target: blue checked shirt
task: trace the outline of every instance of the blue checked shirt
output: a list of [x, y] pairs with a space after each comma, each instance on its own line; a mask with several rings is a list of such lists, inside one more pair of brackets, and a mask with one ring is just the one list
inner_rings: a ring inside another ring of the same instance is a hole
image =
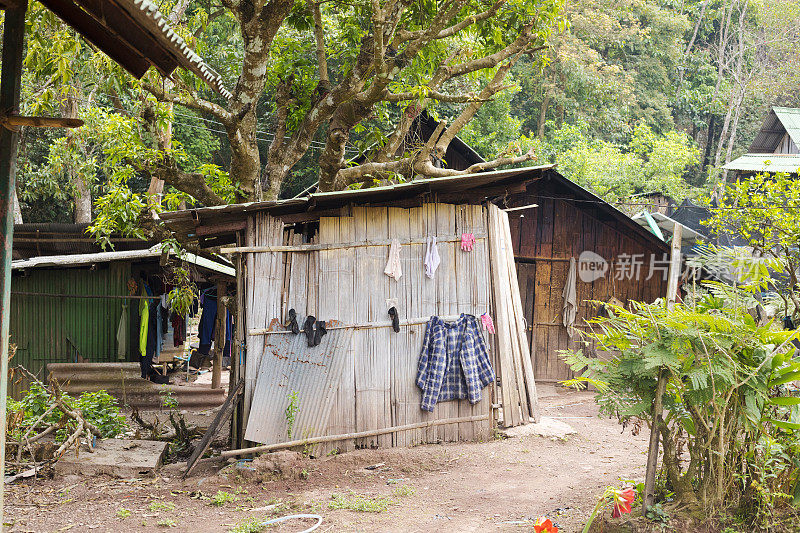
[[421, 409], [432, 412], [437, 402], [467, 398], [473, 405], [481, 400], [481, 389], [494, 381], [495, 375], [489, 360], [487, 348], [475, 316], [462, 314], [456, 322], [447, 323], [437, 316], [432, 316], [427, 324], [418, 365], [417, 385], [422, 391]]

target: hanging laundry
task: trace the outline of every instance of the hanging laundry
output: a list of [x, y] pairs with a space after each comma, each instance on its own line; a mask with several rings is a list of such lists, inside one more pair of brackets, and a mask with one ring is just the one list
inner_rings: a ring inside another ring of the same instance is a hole
[[139, 336], [139, 346], [140, 356], [145, 357], [147, 350], [147, 344], [149, 320], [149, 299], [145, 297], [148, 296], [147, 292], [146, 285], [143, 285], [141, 292], [142, 297], [139, 301], [140, 327]]
[[438, 250], [437, 240], [435, 236], [429, 236], [426, 241], [426, 251], [424, 263], [426, 276], [431, 279], [433, 278], [437, 269], [441, 262], [440, 256]]
[[463, 314], [454, 322], [449, 323], [436, 316], [432, 316], [427, 324], [418, 364], [417, 385], [422, 391], [421, 409], [432, 412], [437, 402], [458, 399], [469, 399], [470, 403], [475, 404], [481, 400], [483, 388], [494, 381], [495, 375], [489, 360], [488, 351], [475, 316]]
[[303, 331], [306, 336], [307, 340], [307, 344], [310, 348], [314, 346], [315, 339], [314, 326], [316, 322], [315, 316], [309, 315], [304, 322]]
[[171, 322], [173, 329], [173, 346], [176, 347], [180, 346], [185, 343], [186, 337], [186, 323], [184, 317], [177, 313], [173, 312], [171, 315]]
[[491, 334], [495, 334], [495, 327], [493, 321], [491, 317], [488, 313], [481, 314], [481, 321], [485, 329]]
[[199, 347], [199, 352], [203, 355], [208, 355], [210, 351], [212, 342], [214, 337], [217, 311], [217, 302], [216, 295], [206, 293], [202, 297], [202, 311], [198, 327]]
[[472, 251], [476, 239], [475, 238], [473, 233], [463, 233], [461, 239], [461, 250], [466, 251]]
[[117, 359], [120, 361], [124, 361], [128, 359], [128, 348], [129, 344], [128, 337], [128, 312], [129, 304], [127, 301], [123, 301], [122, 306], [122, 311], [116, 335], [117, 345]]
[[398, 313], [396, 307], [392, 306], [388, 311], [389, 317], [390, 315], [393, 331], [397, 333], [400, 331], [399, 318]]
[[577, 295], [576, 286], [577, 274], [575, 257], [570, 258], [570, 265], [565, 285], [562, 292], [564, 300], [562, 309], [563, 319], [563, 324], [567, 329], [569, 337], [574, 336], [575, 332], [574, 324], [577, 312]]
[[398, 239], [393, 239], [390, 246], [388, 260], [384, 272], [388, 276], [393, 278], [398, 282], [402, 275], [402, 269], [400, 259], [400, 252], [401, 246]]
[[295, 309], [291, 308], [288, 312], [289, 321], [285, 327], [294, 334], [299, 334], [300, 329], [297, 320], [297, 315]]

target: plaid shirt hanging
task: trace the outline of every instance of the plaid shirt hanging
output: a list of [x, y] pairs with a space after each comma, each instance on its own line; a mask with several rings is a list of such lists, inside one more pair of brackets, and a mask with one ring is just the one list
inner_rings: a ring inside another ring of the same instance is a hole
[[427, 323], [418, 365], [417, 385], [422, 391], [421, 409], [432, 412], [437, 402], [458, 399], [469, 399], [470, 403], [475, 404], [481, 400], [481, 390], [496, 378], [489, 360], [487, 348], [475, 316], [462, 314], [457, 321], [448, 323], [437, 316], [432, 316]]

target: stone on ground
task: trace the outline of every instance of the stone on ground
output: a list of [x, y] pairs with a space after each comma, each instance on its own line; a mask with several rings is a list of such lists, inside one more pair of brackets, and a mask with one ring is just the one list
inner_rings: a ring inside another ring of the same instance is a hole
[[578, 432], [568, 424], [553, 418], [545, 417], [541, 417], [540, 422], [527, 424], [506, 429], [502, 431], [503, 435], [508, 438], [531, 436], [539, 436], [547, 438], [557, 438], [562, 439], [570, 435]]
[[74, 474], [89, 475], [106, 474], [121, 478], [132, 478], [151, 473], [160, 467], [168, 443], [157, 441], [117, 439], [112, 438], [98, 441], [93, 453], [82, 447], [77, 457], [74, 450], [70, 450], [57, 462], [55, 468], [57, 474], [64, 475]]

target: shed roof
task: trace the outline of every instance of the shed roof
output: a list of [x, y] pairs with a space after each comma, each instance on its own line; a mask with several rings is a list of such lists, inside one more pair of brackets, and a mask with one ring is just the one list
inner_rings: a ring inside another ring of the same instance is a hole
[[787, 133], [796, 146], [800, 146], [800, 108], [791, 108], [775, 106], [771, 109], [748, 151], [748, 155], [756, 153], [767, 153], [772, 154], [782, 141], [783, 137]]
[[[127, 261], [157, 257], [162, 254], [162, 248], [160, 244], [141, 250], [131, 250], [67, 255], [41, 256], [22, 260], [12, 261], [12, 269], [16, 270], [49, 267], [68, 267], [81, 266], [114, 261]], [[235, 269], [227, 265], [201, 257], [193, 253], [185, 252], [183, 259], [186, 263], [202, 268], [233, 277], [235, 277]]]
[[800, 155], [779, 154], [769, 153], [748, 153], [730, 162], [722, 167], [728, 170], [735, 170], [747, 172], [781, 172], [793, 174], [800, 173]]
[[[294, 216], [303, 216], [317, 212], [329, 212], [343, 206], [369, 204], [407, 206], [429, 199], [459, 203], [477, 204], [487, 200], [500, 201], [512, 194], [524, 192], [529, 185], [538, 180], [545, 178], [553, 180], [571, 192], [578, 201], [588, 203], [603, 211], [606, 215], [619, 221], [657, 246], [664, 247], [664, 243], [636, 223], [627, 215], [591, 192], [576, 184], [555, 171], [555, 164], [543, 165], [437, 178], [431, 178], [372, 188], [313, 193], [305, 197], [285, 200], [245, 203], [162, 213], [161, 217], [172, 230], [186, 238], [191, 239], [210, 235], [217, 236], [234, 233], [244, 228], [244, 221], [250, 213], [268, 211], [273, 215], [290, 219]], [[213, 242], [208, 245], [224, 243]]]
[[[152, 65], [167, 77], [179, 66], [191, 71], [224, 97], [230, 99], [231, 93], [225, 89], [222, 78], [201, 59], [169, 26], [152, 0], [39, 0], [44, 5], [93, 44], [122, 66], [136, 78], [141, 78]], [[0, 0], [0, 7], [12, 7], [17, 3], [13, 0]]]

